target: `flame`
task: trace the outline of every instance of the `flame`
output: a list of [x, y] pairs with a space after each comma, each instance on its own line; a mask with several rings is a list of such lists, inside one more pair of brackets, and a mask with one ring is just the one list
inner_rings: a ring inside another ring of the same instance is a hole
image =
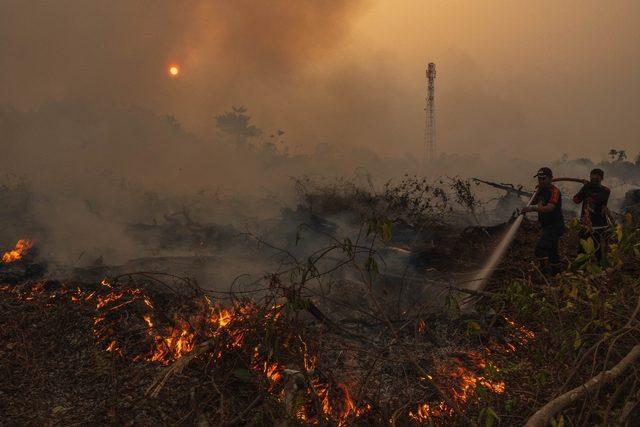
[[153, 323], [151, 317], [152, 316], [146, 315], [142, 317], [148, 325], [148, 328], [153, 328]]
[[424, 320], [422, 319], [420, 319], [417, 326], [417, 329], [420, 334], [424, 334], [426, 330], [426, 324]]
[[450, 377], [458, 380], [458, 386], [453, 388], [452, 391], [453, 397], [460, 402], [465, 402], [475, 393], [475, 389], [480, 385], [495, 393], [500, 394], [505, 391], [505, 384], [501, 381], [494, 382], [489, 380], [483, 376], [479, 375], [468, 369], [462, 366], [458, 366], [449, 372]]
[[116, 301], [122, 298], [125, 294], [120, 292], [112, 292], [103, 297], [104, 296], [100, 296], [99, 295], [97, 304], [95, 309], [99, 310], [111, 303]]
[[282, 379], [281, 366], [276, 362], [270, 364], [266, 362], [264, 364], [264, 372], [269, 380], [272, 387], [278, 383]]
[[[324, 382], [317, 378], [311, 380], [317, 397], [320, 403], [323, 417], [336, 420], [338, 426], [344, 426], [348, 424], [350, 418], [357, 418], [371, 410], [371, 406], [366, 404], [359, 407], [350, 395], [348, 388], [345, 384], [339, 384], [333, 387], [329, 382]], [[310, 416], [309, 411], [306, 405], [303, 405], [297, 409], [294, 415], [299, 421], [309, 424], [318, 424], [318, 419]]]
[[172, 331], [171, 335], [163, 339], [175, 359], [178, 359], [193, 350], [194, 346], [194, 334], [189, 331], [190, 327], [186, 322], [178, 321]]
[[522, 345], [529, 341], [535, 339], [535, 333], [523, 326], [518, 324], [509, 318], [505, 316], [503, 316], [506, 322], [513, 328], [521, 335], [519, 340]]
[[419, 405], [415, 412], [409, 410], [408, 417], [412, 420], [423, 423], [431, 420], [434, 418], [440, 418], [446, 416], [451, 415], [453, 411], [447, 407], [445, 403], [441, 401], [437, 405], [433, 406], [428, 403], [423, 403]]
[[108, 352], [110, 352], [117, 351], [118, 349], [117, 343], [114, 339], [106, 348], [105, 350]]
[[[29, 283], [25, 286], [12, 288], [22, 300], [38, 299], [46, 304], [54, 304], [62, 298], [77, 304], [91, 305], [95, 309], [93, 330], [97, 345], [103, 350], [134, 361], [159, 363], [166, 366], [192, 352], [203, 341], [216, 342], [216, 348], [202, 355], [212, 362], [226, 363], [226, 357], [247, 361], [246, 367], [259, 382], [275, 399], [283, 399], [291, 370], [305, 370], [305, 399], [291, 408], [294, 417], [305, 424], [317, 425], [325, 418], [329, 423], [341, 426], [350, 424], [371, 410], [371, 405], [353, 398], [351, 388], [346, 384], [337, 382], [324, 368], [316, 340], [305, 341], [303, 333], [289, 332], [280, 348], [287, 349], [295, 345], [301, 357], [295, 363], [290, 359], [279, 359], [281, 353], [262, 343], [262, 335], [265, 331], [270, 334], [284, 317], [282, 304], [267, 308], [247, 300], [224, 307], [205, 297], [199, 299], [185, 311], [171, 311], [162, 315], [158, 311], [162, 308], [144, 289], [106, 280], [96, 289], [83, 291], [79, 288], [68, 288], [63, 284], [53, 287], [44, 282]], [[507, 328], [506, 343], [492, 343], [490, 347], [474, 351], [451, 353], [433, 360], [433, 371], [428, 376], [430, 381], [437, 383], [458, 405], [475, 401], [479, 386], [495, 394], [505, 393], [505, 383], [487, 373], [488, 357], [496, 352], [511, 352], [535, 338], [535, 333], [505, 317]], [[405, 420], [424, 423], [452, 416], [454, 412], [444, 401], [425, 401], [415, 404], [405, 415]], [[427, 331], [423, 320], [416, 323], [417, 332]], [[131, 341], [123, 334], [131, 334], [132, 329], [136, 339]], [[299, 366], [286, 366], [284, 360], [295, 364]], [[0, 290], [10, 290], [6, 285], [1, 285]], [[237, 358], [238, 352], [247, 357]]]
[[357, 418], [370, 410], [370, 405], [366, 405], [360, 408], [356, 405], [356, 403], [351, 396], [348, 389], [346, 385], [340, 383], [338, 386], [342, 392], [344, 397], [343, 404], [343, 408], [339, 414], [339, 418], [342, 422], [346, 422], [346, 419], [352, 414]]
[[[13, 288], [21, 299], [28, 300], [40, 297], [53, 302], [62, 297], [75, 304], [87, 304], [94, 307], [93, 332], [96, 342], [102, 350], [135, 362], [145, 361], [167, 365], [192, 352], [200, 340], [215, 338], [220, 346], [209, 354], [215, 360], [220, 360], [231, 350], [247, 348], [247, 338], [253, 338], [252, 330], [257, 327], [266, 327], [282, 318], [283, 305], [275, 305], [267, 310], [250, 301], [238, 302], [229, 307], [222, 307], [213, 303], [207, 297], [198, 302], [197, 309], [189, 314], [174, 314], [170, 322], [155, 316], [154, 300], [142, 289], [111, 283], [105, 278], [98, 289], [84, 291], [78, 287], [69, 289], [63, 284], [53, 290], [43, 282], [32, 283], [23, 288]], [[337, 384], [320, 376], [316, 368], [320, 358], [314, 348], [313, 353], [301, 335], [296, 335], [303, 352], [303, 363], [310, 377], [315, 391], [321, 403], [321, 414], [317, 414], [310, 397], [311, 389], [307, 389], [307, 399], [295, 412], [295, 416], [307, 424], [318, 424], [320, 419], [325, 418], [342, 427], [371, 409], [371, 405], [358, 405], [345, 384]], [[285, 365], [273, 358], [272, 350], [259, 343], [252, 345], [253, 355], [249, 369], [257, 376], [261, 376], [268, 381], [267, 391], [282, 398], [285, 385]], [[130, 348], [128, 340], [122, 340], [121, 333], [131, 334], [131, 321], [137, 316], [143, 329], [136, 342], [147, 342], [146, 351], [138, 344]], [[292, 334], [284, 344], [285, 349], [289, 344], [289, 340], [296, 337]], [[3, 285], [0, 290], [10, 290], [9, 286]]]
[[307, 346], [305, 341], [300, 337], [298, 337], [300, 341], [302, 344], [303, 362], [306, 370], [310, 372], [313, 372], [317, 363], [317, 357], [311, 356], [309, 354]]
[[[435, 374], [429, 378], [448, 390], [453, 400], [460, 404], [467, 403], [472, 397], [476, 396], [476, 390], [480, 386], [495, 394], [501, 394], [505, 392], [505, 385], [503, 381], [487, 377], [479, 372], [483, 371], [487, 366], [486, 360], [481, 353], [473, 351], [451, 355], [445, 360], [435, 360]], [[414, 411], [409, 411], [408, 416], [412, 420], [420, 422], [427, 422], [437, 418], [447, 417], [453, 415], [453, 410], [441, 400], [436, 405], [429, 402], [420, 403]]]
[[230, 322], [232, 318], [232, 313], [227, 310], [221, 310], [218, 318], [217, 321], [220, 327], [225, 327]]
[[31, 249], [33, 245], [33, 241], [26, 239], [19, 239], [15, 246], [12, 250], [5, 252], [2, 257], [2, 263], [6, 264], [17, 261], [23, 258], [26, 253]]

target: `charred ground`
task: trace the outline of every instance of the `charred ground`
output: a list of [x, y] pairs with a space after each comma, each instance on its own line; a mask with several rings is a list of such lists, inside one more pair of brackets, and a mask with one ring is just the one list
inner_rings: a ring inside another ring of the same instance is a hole
[[[283, 215], [303, 225], [290, 237], [303, 242], [277, 248], [280, 269], [256, 281], [227, 290], [204, 289], [200, 283], [164, 272], [103, 270], [104, 280], [86, 280], [86, 272], [64, 280], [43, 279], [44, 268], [33, 248], [21, 259], [2, 265], [0, 345], [3, 382], [0, 406], [11, 424], [73, 423], [230, 425], [237, 424], [393, 424], [422, 423], [464, 424], [481, 423], [521, 424], [547, 402], [621, 361], [638, 347], [638, 226], [624, 222], [611, 237], [607, 270], [587, 260], [555, 278], [545, 278], [529, 260], [538, 231], [535, 223], [525, 222], [505, 260], [484, 292], [459, 291], [465, 272], [477, 269], [500, 237], [504, 225], [487, 228], [442, 222], [449, 205], [439, 186], [408, 180], [422, 197], [411, 197], [408, 188], [392, 187], [375, 196], [368, 192], [339, 189], [303, 192], [303, 203]], [[627, 367], [624, 381], [604, 385], [545, 418], [570, 424], [613, 421], [632, 424], [637, 421], [638, 392], [637, 369]], [[578, 240], [574, 229], [563, 240], [562, 253], [566, 262], [574, 261]], [[321, 248], [301, 256], [293, 249], [311, 238]], [[333, 233], [356, 229], [356, 238], [335, 239]], [[475, 310], [466, 310], [468, 298], [474, 298]], [[186, 230], [203, 230], [191, 224]]]

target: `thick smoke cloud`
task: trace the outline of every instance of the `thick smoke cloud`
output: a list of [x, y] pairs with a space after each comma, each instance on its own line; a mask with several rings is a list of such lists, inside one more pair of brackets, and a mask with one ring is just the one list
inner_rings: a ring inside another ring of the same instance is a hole
[[[633, 83], [640, 68], [638, 32], [623, 16], [634, 16], [638, 4], [622, 0], [606, 10], [596, 2], [548, 2], [532, 11], [529, 5], [454, 1], [447, 2], [297, 1], [67, 1], [0, 0], [0, 176], [14, 175], [26, 178], [37, 194], [35, 216], [51, 230], [52, 251], [69, 260], [89, 246], [118, 248], [120, 258], [127, 259], [141, 251], [124, 237], [123, 221], [162, 221], [162, 214], [180, 208], [185, 194], [250, 196], [271, 200], [270, 205], [209, 210], [201, 218], [222, 223], [272, 215], [290, 201], [291, 178], [304, 174], [373, 175], [381, 178], [419, 171], [424, 120], [424, 65], [429, 59], [438, 63], [437, 110], [439, 152], [449, 153], [429, 173], [448, 175], [478, 176], [526, 184], [539, 163], [549, 163], [566, 151], [571, 157], [598, 156], [613, 148], [627, 149], [631, 157], [640, 132], [637, 121], [639, 86]], [[268, 143], [279, 128], [286, 132], [279, 140], [298, 156], [291, 162], [259, 150], [249, 153], [223, 141], [214, 117], [233, 106], [244, 105], [263, 134], [255, 143]], [[170, 80], [165, 71], [172, 62], [182, 66], [180, 78]]]
[[[67, 0], [53, 2], [7, 0], [0, 3], [0, 104], [20, 108], [35, 108], [51, 100], [78, 99], [140, 106], [160, 114], [172, 114], [189, 130], [206, 137], [217, 133], [212, 116], [234, 105], [247, 105], [262, 128], [285, 128], [289, 142], [310, 153], [318, 143], [371, 148], [380, 153], [401, 156], [407, 152], [420, 156], [422, 143], [425, 61], [437, 62], [438, 133], [441, 152], [523, 155], [541, 161], [565, 152], [572, 156], [602, 156], [610, 147], [633, 151], [640, 132], [637, 122], [639, 87], [634, 82], [640, 67], [640, 37], [631, 18], [640, 12], [637, 1], [621, 0], [612, 3], [544, 0], [535, 8], [526, 3], [455, 1], [446, 2], [334, 1], [123, 1], [107, 2]], [[183, 73], [180, 79], [167, 79], [166, 66], [173, 61], [182, 65]]]
[[[190, 121], [188, 104], [208, 109], [209, 115], [235, 102], [260, 103], [260, 87], [275, 86], [275, 90], [289, 86], [299, 67], [324, 55], [343, 39], [349, 28], [349, 19], [363, 7], [363, 1], [280, 1], [260, 2], [241, 0], [230, 3], [225, 1], [125, 1], [105, 2], [65, 0], [58, 2], [26, 1], [5, 1], [0, 3], [0, 88], [5, 104], [20, 107], [36, 106], [46, 101], [74, 98], [137, 104], [161, 112], [180, 112], [183, 120]], [[179, 81], [167, 80], [166, 66], [173, 62], [179, 63], [185, 72]]]

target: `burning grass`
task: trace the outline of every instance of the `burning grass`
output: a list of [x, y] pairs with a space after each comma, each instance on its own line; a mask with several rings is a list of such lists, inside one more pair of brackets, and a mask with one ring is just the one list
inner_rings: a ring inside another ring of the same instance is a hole
[[[264, 279], [253, 298], [206, 292], [188, 280], [172, 282], [148, 273], [134, 273], [93, 284], [75, 284], [41, 280], [0, 286], [0, 303], [7, 308], [0, 317], [3, 345], [0, 352], [12, 354], [27, 378], [35, 356], [19, 356], [26, 340], [20, 327], [38, 323], [38, 334], [57, 329], [52, 319], [62, 318], [68, 335], [82, 333], [83, 339], [59, 340], [85, 343], [65, 364], [85, 364], [88, 356], [96, 373], [81, 379], [115, 391], [102, 399], [104, 411], [98, 416], [95, 412], [80, 419], [121, 424], [141, 414], [162, 423], [272, 424], [278, 422], [318, 425], [381, 424], [462, 424], [477, 421], [494, 422], [500, 415], [505, 423], [521, 424], [535, 407], [593, 374], [583, 361], [603, 354], [599, 343], [611, 342], [605, 360], [594, 361], [606, 368], [608, 357], [637, 344], [638, 291], [637, 282], [637, 241], [630, 238], [625, 250], [621, 242], [610, 255], [619, 257], [617, 273], [592, 274], [568, 273], [549, 282], [534, 282], [535, 272], [516, 280], [504, 271], [500, 272], [474, 313], [465, 315], [453, 309], [438, 313], [405, 312], [393, 317], [370, 286], [360, 294], [375, 308], [351, 319], [331, 320], [308, 292], [309, 281], [323, 277], [312, 261]], [[9, 405], [2, 409], [18, 421], [42, 421], [65, 415], [58, 422], [77, 421], [66, 409], [29, 418]], [[629, 378], [614, 390], [602, 389], [610, 408], [616, 408], [621, 390], [630, 390], [632, 404], [638, 371], [634, 368]], [[599, 414], [584, 408], [572, 414], [577, 420], [598, 420]], [[59, 353], [48, 351], [40, 363], [50, 364]], [[625, 285], [621, 288], [608, 280], [610, 274]], [[534, 343], [536, 352], [522, 351]], [[357, 244], [349, 244], [349, 249], [357, 253]], [[74, 323], [69, 326], [68, 315], [73, 314]], [[4, 367], [15, 382], [14, 372]], [[27, 314], [28, 320], [13, 320]], [[51, 372], [69, 372], [58, 367]], [[579, 330], [566, 327], [578, 323]], [[554, 365], [554, 357], [564, 362]], [[26, 353], [37, 354], [37, 348]]]
[[33, 246], [33, 241], [26, 239], [20, 239], [18, 241], [13, 249], [6, 252], [2, 255], [2, 263], [7, 264], [21, 260], [29, 251]]
[[[482, 388], [492, 393], [503, 393], [505, 384], [486, 368], [493, 352], [509, 351], [495, 343], [491, 351], [437, 352], [423, 341], [426, 331], [425, 320], [420, 319], [422, 332], [418, 331], [419, 348], [405, 335], [399, 343], [369, 341], [328, 331], [326, 327], [310, 319], [302, 320], [301, 309], [280, 295], [277, 288], [261, 300], [242, 299], [223, 306], [195, 287], [192, 295], [162, 292], [140, 281], [104, 281], [98, 285], [70, 285], [49, 281], [40, 281], [14, 286], [5, 285], [0, 289], [17, 300], [49, 308], [75, 306], [89, 313], [94, 347], [112, 356], [119, 367], [148, 365], [157, 373], [149, 376], [156, 379], [138, 392], [162, 400], [174, 395], [180, 387], [181, 377], [210, 378], [214, 387], [197, 386], [192, 392], [208, 403], [201, 410], [209, 417], [223, 417], [227, 422], [256, 421], [256, 416], [309, 424], [331, 423], [337, 425], [394, 421], [428, 422], [455, 418], [456, 414], [422, 378], [407, 371], [413, 369], [405, 354], [406, 349], [416, 352], [435, 382], [459, 405], [464, 405], [475, 398], [477, 389]], [[505, 323], [511, 341], [526, 340], [517, 328], [511, 328]], [[242, 411], [250, 406], [253, 411]]]
[[[148, 371], [144, 387], [137, 390], [138, 396], [162, 401], [182, 393], [185, 382], [190, 384], [190, 401], [198, 401], [198, 417], [219, 420], [221, 424], [273, 422], [284, 419], [292, 423], [345, 425], [356, 423], [434, 422], [447, 423], [464, 418], [463, 410], [483, 393], [502, 394], [506, 387], [491, 359], [498, 354], [505, 354], [527, 344], [531, 340], [515, 322], [497, 319], [500, 333], [495, 337], [473, 337], [464, 318], [444, 319], [437, 316], [415, 313], [391, 318], [371, 289], [372, 281], [362, 291], [370, 305], [364, 316], [348, 324], [331, 320], [316, 305], [308, 290], [310, 280], [321, 280], [324, 274], [317, 266], [321, 256], [303, 264], [297, 263], [287, 270], [266, 277], [261, 284], [262, 291], [251, 298], [228, 294], [216, 294], [227, 299], [224, 303], [189, 280], [143, 273], [133, 273], [92, 284], [74, 284], [42, 280], [1, 286], [5, 297], [52, 311], [62, 307], [83, 312], [94, 350], [111, 358], [114, 369], [128, 371], [145, 366]], [[363, 261], [370, 281], [375, 271], [371, 247], [347, 241], [321, 252], [347, 255], [338, 265], [352, 264], [361, 272]], [[188, 413], [179, 416], [193, 417], [197, 415]]]

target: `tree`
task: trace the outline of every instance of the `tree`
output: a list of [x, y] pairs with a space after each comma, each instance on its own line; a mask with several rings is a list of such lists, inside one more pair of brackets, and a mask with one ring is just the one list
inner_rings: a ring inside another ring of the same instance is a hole
[[216, 116], [216, 123], [218, 128], [224, 133], [232, 137], [239, 146], [247, 146], [250, 138], [256, 137], [262, 134], [262, 130], [251, 124], [251, 117], [245, 114], [248, 110], [243, 106], [238, 107], [232, 107], [232, 111]]
[[625, 160], [627, 156], [625, 150], [618, 150], [617, 153], [618, 157], [616, 161], [621, 162]]

